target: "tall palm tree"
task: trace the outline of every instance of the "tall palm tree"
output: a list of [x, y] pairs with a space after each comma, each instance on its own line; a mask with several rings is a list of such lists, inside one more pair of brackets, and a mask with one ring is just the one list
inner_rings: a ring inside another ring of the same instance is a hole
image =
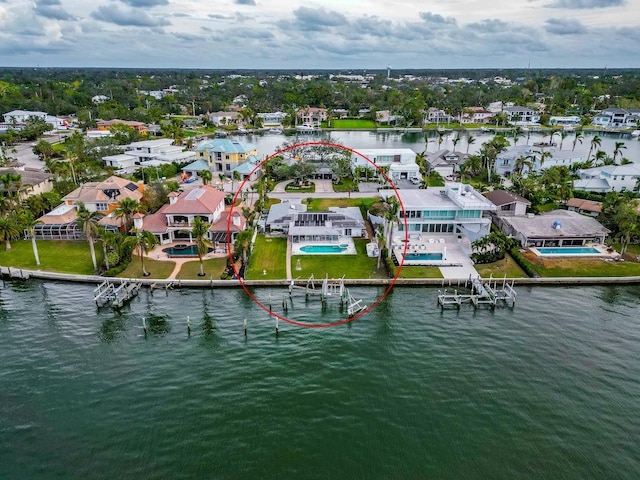
[[89, 243], [92, 261], [95, 271], [98, 268], [94, 244], [95, 240], [99, 235], [99, 228], [97, 224], [96, 217], [92, 212], [89, 212], [83, 203], [78, 203], [77, 220], [85, 238]]
[[518, 142], [519, 138], [523, 137], [525, 132], [524, 131], [521, 126], [516, 126], [512, 131], [514, 146], [516, 146]]
[[240, 173], [237, 171], [233, 171], [232, 176], [232, 183], [231, 190], [233, 193], [234, 189], [234, 181], [236, 181], [240, 182], [242, 179]]
[[116, 218], [122, 219], [125, 227], [125, 233], [128, 233], [131, 229], [132, 223], [132, 219], [133, 215], [139, 211], [140, 205], [138, 201], [130, 198], [124, 198], [119, 204], [114, 213], [115, 213]]
[[109, 248], [116, 250], [116, 245], [118, 241], [118, 236], [122, 234], [118, 233], [111, 230], [101, 229], [100, 228], [99, 237], [102, 243], [104, 261], [107, 270], [111, 268], [109, 257]]
[[224, 182], [226, 177], [224, 173], [219, 173], [218, 176], [219, 182], [220, 180], [221, 187], [224, 191]]
[[559, 150], [562, 150], [564, 140], [569, 134], [569, 132], [563, 129], [560, 133], [561, 140], [560, 141]]
[[0, 219], [0, 241], [5, 241], [5, 250], [7, 251], [11, 250], [11, 245], [10, 241], [19, 238], [20, 234], [20, 230], [14, 217], [12, 216], [2, 216]]
[[530, 171], [533, 164], [531, 156], [521, 155], [514, 160], [513, 172], [511, 173], [517, 174], [521, 174], [524, 170], [525, 165]]
[[149, 276], [151, 274], [146, 271], [144, 261], [145, 256], [154, 246], [158, 244], [158, 238], [150, 232], [145, 230], [137, 230], [134, 236], [129, 237], [125, 240], [137, 251], [140, 256], [143, 277]]
[[476, 138], [471, 135], [468, 135], [466, 140], [467, 144], [466, 153], [467, 155], [469, 153], [469, 149], [470, 145], [474, 144], [476, 140]]
[[615, 164], [615, 162], [618, 155], [622, 155], [622, 150], [627, 148], [624, 142], [615, 142], [615, 148], [613, 152], [613, 160]]
[[551, 151], [543, 150], [539, 153], [538, 157], [540, 169], [542, 169], [542, 165], [543, 166], [546, 159], [554, 157]]
[[453, 148], [453, 152], [457, 151], [456, 150], [456, 147], [459, 142], [460, 142], [461, 138], [458, 133], [452, 140]]
[[200, 178], [201, 178], [204, 185], [208, 185], [208, 184], [212, 179], [212, 174], [210, 170], [208, 169], [200, 172]]
[[595, 149], [600, 147], [602, 142], [601, 138], [597, 135], [594, 135], [594, 136], [591, 141], [590, 145], [590, 149], [588, 154], [587, 161], [590, 159], [592, 153]]
[[39, 253], [36, 241], [35, 229], [35, 225], [43, 223], [34, 219], [31, 215], [29, 219], [25, 219], [26, 229], [31, 239], [32, 244], [32, 248], [37, 266], [41, 266], [40, 265]]
[[210, 224], [206, 222], [200, 217], [195, 217], [192, 229], [191, 234], [196, 246], [200, 264], [200, 271], [197, 276], [204, 276], [203, 256], [207, 254], [210, 242], [207, 236]]
[[393, 230], [393, 226], [396, 219], [400, 210], [400, 204], [395, 196], [389, 196], [385, 202], [387, 205], [387, 209], [384, 216], [387, 227], [386, 238], [386, 243], [388, 251], [388, 255], [391, 256], [391, 237]]
[[0, 182], [7, 194], [7, 198], [11, 199], [11, 204], [15, 205], [22, 178], [21, 175], [11, 171], [8, 171], [0, 176]]
[[575, 135], [573, 140], [572, 151], [575, 151], [576, 144], [578, 143], [582, 144], [584, 136], [584, 135], [581, 129], [577, 129], [575, 132]]

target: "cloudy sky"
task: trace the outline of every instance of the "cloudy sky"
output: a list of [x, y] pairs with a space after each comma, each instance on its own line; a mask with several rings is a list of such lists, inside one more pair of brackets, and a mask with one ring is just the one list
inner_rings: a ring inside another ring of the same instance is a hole
[[0, 66], [43, 66], [226, 68], [316, 68], [355, 69], [404, 68], [561, 67], [640, 67], [640, 0], [250, 0], [0, 0]]

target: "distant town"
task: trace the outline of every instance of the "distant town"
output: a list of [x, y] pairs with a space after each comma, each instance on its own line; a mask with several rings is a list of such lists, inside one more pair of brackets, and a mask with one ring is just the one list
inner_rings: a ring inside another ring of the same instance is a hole
[[[299, 72], [174, 70], [0, 69], [0, 239], [6, 244], [0, 258], [3, 274], [11, 268], [124, 278], [287, 280], [305, 278], [389, 279], [393, 277], [459, 279], [482, 277], [640, 277], [640, 72], [634, 70], [474, 71], [395, 71], [390, 68], [378, 71]], [[374, 146], [341, 144], [333, 132], [368, 132], [381, 138]], [[384, 144], [388, 135], [396, 136], [413, 147]]]

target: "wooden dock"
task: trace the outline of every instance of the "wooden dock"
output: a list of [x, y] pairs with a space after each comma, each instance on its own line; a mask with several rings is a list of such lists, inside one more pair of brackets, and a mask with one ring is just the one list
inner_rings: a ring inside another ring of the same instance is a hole
[[[474, 279], [469, 278], [463, 285], [458, 284], [452, 291], [445, 288], [443, 292], [438, 295], [438, 304], [442, 309], [452, 306], [459, 309], [463, 303], [470, 303], [475, 308], [486, 305], [493, 309], [500, 304], [505, 304], [513, 308], [516, 300], [516, 293], [513, 279], [510, 284], [506, 281], [506, 277], [501, 280], [495, 279], [492, 277], [485, 279], [479, 277]], [[463, 294], [458, 290], [463, 288]]]
[[143, 283], [130, 280], [123, 280], [118, 284], [108, 280], [104, 280], [94, 291], [94, 300], [97, 306], [101, 307], [109, 305], [115, 308], [120, 308], [127, 302], [137, 295]]

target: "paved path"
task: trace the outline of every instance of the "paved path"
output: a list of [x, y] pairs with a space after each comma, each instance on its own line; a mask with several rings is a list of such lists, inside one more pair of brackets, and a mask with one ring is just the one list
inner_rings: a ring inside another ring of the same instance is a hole
[[286, 261], [286, 276], [287, 280], [291, 280], [292, 278], [291, 263], [291, 259], [292, 247], [291, 242], [287, 239]]

